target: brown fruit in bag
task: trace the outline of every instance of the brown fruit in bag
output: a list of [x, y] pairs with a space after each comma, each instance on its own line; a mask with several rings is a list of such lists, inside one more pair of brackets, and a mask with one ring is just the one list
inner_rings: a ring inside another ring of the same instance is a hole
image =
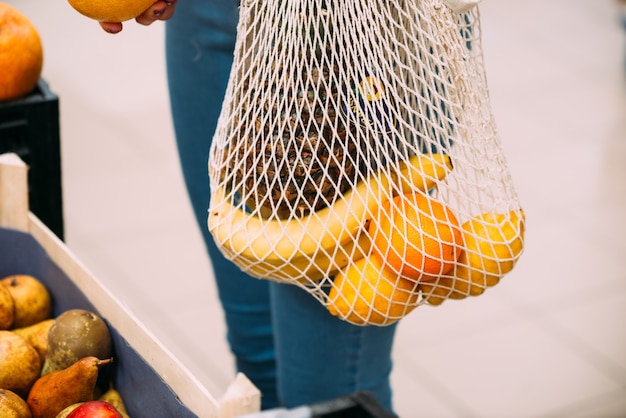
[[94, 391], [100, 366], [111, 363], [111, 359], [100, 360], [96, 357], [90, 356], [81, 359], [67, 368], [49, 373], [39, 378], [32, 387], [28, 395], [27, 402], [32, 412], [34, 418], [54, 418], [64, 409], [73, 404], [92, 400], [94, 396]]

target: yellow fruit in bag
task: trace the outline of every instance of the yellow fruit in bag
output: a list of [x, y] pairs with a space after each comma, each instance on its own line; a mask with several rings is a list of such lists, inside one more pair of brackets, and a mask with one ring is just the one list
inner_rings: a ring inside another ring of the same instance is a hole
[[380, 215], [371, 219], [368, 231], [371, 236], [374, 250], [373, 255], [394, 273], [415, 281], [433, 280], [440, 275], [448, 273], [454, 266], [461, 252], [462, 242], [461, 230], [457, 220], [449, 207], [424, 193], [411, 193], [397, 196], [381, 205]]
[[438, 305], [448, 298], [455, 299], [462, 299], [468, 296], [476, 296], [482, 294], [486, 288], [496, 285], [503, 276], [512, 270], [523, 249], [525, 226], [525, 215], [522, 209], [512, 211], [507, 214], [496, 214], [486, 213], [471, 219], [462, 225], [463, 237], [465, 244], [465, 248], [459, 259], [457, 264], [448, 277], [444, 276], [433, 282], [419, 284], [420, 288], [429, 304]]
[[487, 213], [473, 218], [462, 225], [469, 270], [482, 270], [487, 277], [487, 286], [490, 281], [494, 281], [493, 276], [500, 277], [512, 270], [523, 249], [525, 216], [523, 210], [514, 210], [506, 214], [495, 214]]
[[399, 278], [384, 267], [376, 257], [365, 257], [351, 264], [341, 271], [334, 279], [328, 298], [327, 309], [332, 314], [357, 325], [388, 325], [395, 322], [405, 316], [417, 306], [419, 296], [416, 283], [404, 278]]

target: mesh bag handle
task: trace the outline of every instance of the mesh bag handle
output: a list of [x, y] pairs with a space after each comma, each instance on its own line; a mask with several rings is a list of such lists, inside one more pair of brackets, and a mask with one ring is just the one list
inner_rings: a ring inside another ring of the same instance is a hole
[[387, 325], [400, 319], [416, 307], [480, 294], [513, 268], [523, 249], [524, 216], [504, 157], [490, 104], [482, 54], [479, 10], [472, 1], [412, 0], [250, 0], [242, 2], [233, 65], [208, 162], [212, 193], [207, 226], [224, 255], [251, 276], [302, 286], [334, 315], [355, 324]]

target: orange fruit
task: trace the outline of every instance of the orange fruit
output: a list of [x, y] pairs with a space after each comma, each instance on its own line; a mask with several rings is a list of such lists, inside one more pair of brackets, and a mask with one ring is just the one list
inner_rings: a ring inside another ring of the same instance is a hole
[[349, 265], [338, 273], [335, 277], [327, 301], [327, 308], [330, 313], [354, 324], [361, 325], [390, 325], [405, 316], [417, 306], [419, 295], [416, 283], [410, 280], [399, 277], [384, 268], [378, 259], [373, 257], [365, 257]]
[[446, 274], [453, 268], [461, 252], [463, 240], [459, 224], [454, 214], [446, 205], [427, 195], [420, 193], [412, 193], [397, 196], [381, 205], [380, 215], [371, 219], [368, 231], [372, 240], [373, 255], [379, 259], [385, 266], [395, 273], [412, 280], [434, 280], [439, 276]]
[[149, 8], [156, 0], [68, 0], [69, 4], [76, 10], [85, 16], [101, 22], [123, 22], [135, 18]]
[[29, 19], [17, 9], [5, 3], [0, 3], [0, 101], [16, 99], [30, 93], [35, 87], [40, 77], [43, 66], [43, 49], [40, 37], [35, 27]]

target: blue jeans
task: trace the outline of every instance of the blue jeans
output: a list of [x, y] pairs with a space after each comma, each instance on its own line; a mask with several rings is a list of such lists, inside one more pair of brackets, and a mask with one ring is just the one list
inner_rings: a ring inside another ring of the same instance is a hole
[[220, 110], [232, 62], [238, 16], [237, 2], [233, 0], [179, 0], [175, 15], [166, 25], [166, 52], [171, 105], [181, 166], [192, 205], [212, 262], [220, 300], [225, 314], [228, 343], [236, 359], [236, 369], [242, 372], [262, 391], [262, 405], [264, 409], [280, 406], [291, 408], [334, 398], [359, 390], [368, 390], [374, 394], [381, 405], [391, 410], [391, 391], [389, 379], [392, 367], [391, 351], [396, 327], [357, 327], [331, 316], [317, 300], [298, 287], [253, 278], [243, 273], [220, 253], [207, 229], [207, 214], [209, 198], [208, 159], [210, 145]]

